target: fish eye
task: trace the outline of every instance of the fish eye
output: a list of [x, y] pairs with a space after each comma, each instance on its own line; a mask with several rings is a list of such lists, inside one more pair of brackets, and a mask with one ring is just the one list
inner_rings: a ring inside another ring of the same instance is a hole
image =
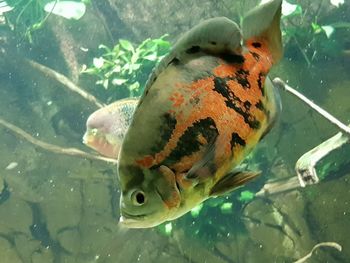
[[143, 205], [145, 203], [146, 199], [144, 192], [140, 190], [137, 190], [133, 192], [131, 196], [131, 200], [134, 205], [139, 206]]

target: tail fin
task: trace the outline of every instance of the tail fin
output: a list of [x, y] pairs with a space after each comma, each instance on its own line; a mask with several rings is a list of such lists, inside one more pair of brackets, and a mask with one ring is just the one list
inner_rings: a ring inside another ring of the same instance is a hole
[[269, 46], [275, 63], [276, 63], [281, 59], [283, 52], [282, 40], [281, 36], [280, 23], [281, 12], [282, 0], [273, 0], [265, 4], [259, 6], [250, 11], [243, 19], [242, 28], [243, 38], [245, 41], [251, 38], [257, 37], [261, 37], [267, 40]]

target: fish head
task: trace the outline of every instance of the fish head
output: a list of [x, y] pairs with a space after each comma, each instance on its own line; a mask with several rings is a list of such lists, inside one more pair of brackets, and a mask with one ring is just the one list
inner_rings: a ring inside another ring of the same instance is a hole
[[122, 141], [131, 121], [133, 113], [138, 102], [138, 98], [131, 99], [120, 100], [99, 109], [91, 114], [88, 118], [86, 124], [86, 131], [83, 138], [83, 143], [93, 149], [105, 156], [113, 158], [117, 158], [122, 142]]
[[83, 137], [83, 143], [89, 147], [95, 150], [105, 156], [112, 158], [116, 158], [118, 155], [120, 149], [121, 141], [122, 140], [119, 140], [114, 136], [104, 132], [104, 131], [98, 128], [91, 127], [87, 127], [86, 131]]
[[129, 228], [146, 228], [155, 226], [178, 217], [178, 211], [181, 201], [181, 195], [175, 179], [175, 175], [167, 166], [161, 166], [157, 168], [147, 169], [141, 169], [134, 166], [128, 167], [118, 166], [118, 173], [122, 192], [120, 200], [120, 223]]

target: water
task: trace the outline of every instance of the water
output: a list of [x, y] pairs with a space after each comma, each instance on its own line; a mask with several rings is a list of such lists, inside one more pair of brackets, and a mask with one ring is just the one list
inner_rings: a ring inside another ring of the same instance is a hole
[[[283, 110], [274, 128], [258, 146], [249, 160], [249, 168], [262, 170], [262, 174], [258, 179], [229, 195], [208, 201], [200, 208], [170, 223], [149, 229], [128, 229], [118, 226], [120, 194], [114, 164], [45, 150], [1, 125], [0, 134], [0, 261], [5, 263], [28, 262], [203, 262], [294, 262], [308, 253], [319, 242], [336, 242], [344, 248], [341, 252], [333, 247], [317, 249], [307, 262], [350, 262], [350, 239], [348, 233], [350, 218], [349, 186], [350, 182], [349, 147], [345, 146], [331, 155], [318, 167], [322, 181], [315, 185], [262, 197], [253, 197], [268, 181], [277, 180], [283, 185], [288, 178], [295, 177], [294, 165], [300, 156], [338, 132], [332, 125], [291, 95], [281, 91]], [[39, 30], [28, 31], [34, 24], [44, 20], [46, 15], [39, 1], [35, 1], [22, 12], [24, 5], [0, 15], [0, 118], [15, 125], [38, 140], [66, 148], [73, 147], [93, 153], [81, 143], [87, 117], [97, 109], [96, 105], [69, 89], [50, 75], [51, 71], [43, 70], [27, 61], [36, 61], [62, 74], [104, 103], [141, 94], [143, 84], [154, 62], [143, 60], [141, 68], [123, 75], [134, 89], [130, 90], [124, 85], [104, 87], [94, 83], [106, 76], [80, 74], [84, 64], [91, 69], [94, 56], [99, 58], [105, 50], [97, 48], [101, 43], [111, 48], [121, 39], [129, 40], [136, 48], [145, 38], [157, 39], [168, 32], [166, 40], [172, 42], [182, 33], [203, 19], [215, 16], [226, 16], [236, 21], [254, 5], [256, 1], [175, 1], [167, 3], [152, 1], [96, 1], [92, 0], [82, 18], [76, 21], [51, 14]], [[272, 70], [271, 77], [280, 77], [345, 123], [350, 123], [350, 76], [350, 61], [349, 0], [337, 7], [335, 1], [316, 1], [311, 4], [303, 3], [292, 16], [282, 19], [285, 48], [284, 59]], [[168, 47], [165, 43], [155, 56], [162, 56]]]

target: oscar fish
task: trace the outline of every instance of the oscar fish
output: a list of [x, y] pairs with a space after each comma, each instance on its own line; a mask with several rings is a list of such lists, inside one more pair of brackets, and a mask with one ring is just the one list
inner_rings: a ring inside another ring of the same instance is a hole
[[139, 98], [130, 98], [116, 101], [92, 113], [88, 118], [86, 124], [86, 131], [83, 137], [83, 143], [93, 149], [105, 156], [112, 158], [118, 158], [120, 147], [126, 131], [130, 124], [134, 111], [139, 100]]
[[259, 171], [245, 171], [235, 168], [270, 129], [275, 121], [279, 111], [278, 93], [267, 76], [271, 68], [281, 59], [283, 51], [280, 28], [281, 0], [273, 0], [251, 10], [243, 19], [241, 28], [228, 18], [220, 17], [205, 20], [185, 33], [176, 43], [173, 48], [154, 70], [149, 78], [142, 96], [137, 106], [121, 146], [117, 170], [121, 190], [120, 205], [120, 223], [131, 228], [144, 228], [156, 226], [166, 221], [176, 219], [207, 199], [225, 194], [253, 179], [258, 175]]

